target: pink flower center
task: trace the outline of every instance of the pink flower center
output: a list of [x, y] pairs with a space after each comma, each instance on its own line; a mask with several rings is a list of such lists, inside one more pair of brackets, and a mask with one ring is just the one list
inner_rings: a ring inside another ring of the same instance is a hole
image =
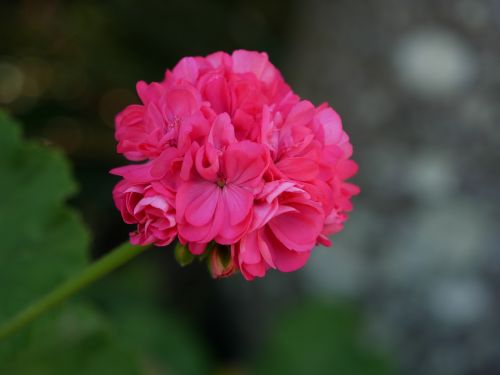
[[177, 145], [177, 135], [180, 122], [180, 118], [178, 116], [174, 116], [174, 117], [167, 120], [165, 130], [164, 129], [166, 136], [167, 134], [168, 139], [167, 143], [172, 147], [176, 147]]
[[218, 177], [216, 181], [216, 184], [221, 188], [223, 188], [225, 186], [226, 182], [224, 177]]

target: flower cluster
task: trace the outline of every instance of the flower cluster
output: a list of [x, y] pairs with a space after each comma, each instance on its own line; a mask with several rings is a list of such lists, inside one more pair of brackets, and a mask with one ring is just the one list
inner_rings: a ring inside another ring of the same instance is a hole
[[184, 57], [171, 71], [167, 71], [163, 81], [150, 83], [139, 82], [136, 89], [143, 104], [127, 106], [116, 118], [117, 151], [130, 160], [146, 162], [113, 169], [111, 173], [123, 177], [113, 190], [114, 201], [126, 223], [136, 225], [136, 230], [130, 234], [134, 244], [153, 244], [163, 247], [176, 239], [194, 255], [209, 253], [207, 258], [213, 277], [227, 276], [238, 270], [248, 280], [263, 276], [270, 267], [285, 272], [293, 271], [305, 265], [315, 244], [329, 245], [328, 236], [341, 230], [351, 207], [351, 197], [359, 192], [358, 187], [345, 181], [356, 173], [357, 165], [351, 159], [352, 147], [336, 112], [326, 104], [316, 107], [308, 101], [302, 100], [291, 90], [265, 53], [238, 50], [230, 54], [218, 52], [205, 57]]

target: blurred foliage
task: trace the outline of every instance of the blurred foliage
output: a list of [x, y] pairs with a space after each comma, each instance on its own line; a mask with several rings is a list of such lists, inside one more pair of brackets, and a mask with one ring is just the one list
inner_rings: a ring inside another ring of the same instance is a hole
[[71, 177], [68, 164], [60, 153], [35, 143], [22, 141], [18, 126], [0, 111], [0, 193], [4, 198], [0, 206], [0, 226], [2, 230], [0, 249], [0, 294], [0, 322], [4, 321], [26, 305], [35, 297], [47, 292], [53, 287], [84, 266], [89, 237], [86, 231], [75, 213], [63, 205], [63, 200], [75, 191], [76, 187]]
[[31, 334], [18, 351], [2, 361], [0, 365], [1, 374], [24, 375], [65, 375], [69, 374], [84, 375], [104, 375], [117, 373], [125, 375], [134, 375], [143, 374], [140, 368], [138, 359], [111, 331], [106, 321], [98, 314], [92, 306], [75, 302], [36, 322], [31, 328]]
[[180, 317], [173, 308], [165, 309], [158, 297], [161, 295], [161, 273], [150, 260], [164, 250], [155, 248], [102, 280], [89, 290], [88, 294], [106, 315], [113, 326], [114, 330], [124, 342], [133, 350], [140, 355], [146, 368], [160, 374], [199, 374], [210, 373], [213, 366], [207, 346], [197, 332], [189, 326], [190, 322]]
[[310, 374], [325, 375], [335, 374], [364, 375], [385, 375], [393, 373], [391, 363], [388, 358], [368, 347], [363, 337], [362, 320], [355, 308], [346, 303], [330, 304], [312, 301], [292, 309], [275, 318], [269, 341], [262, 350], [257, 361], [256, 374], [273, 374], [302, 375]]
[[[64, 200], [75, 191], [76, 186], [71, 176], [68, 163], [59, 152], [33, 142], [25, 142], [21, 139], [19, 127], [0, 111], [0, 192], [4, 198], [0, 207], [0, 226], [2, 230], [2, 242], [0, 246], [0, 298], [0, 323], [4, 323], [18, 311], [85, 266], [89, 237], [77, 214], [63, 204]], [[119, 367], [130, 368], [126, 364], [132, 361], [128, 355], [124, 355], [118, 346], [107, 333], [105, 327], [91, 307], [78, 307], [74, 305], [63, 310], [57, 309], [30, 326], [0, 344], [0, 372], [8, 374], [108, 374], [118, 358], [125, 356], [125, 360], [119, 362]], [[126, 370], [125, 374], [137, 372]]]
[[[3, 198], [0, 208], [0, 225], [2, 229], [0, 261], [0, 285], [9, 285], [9, 288], [2, 288], [2, 292], [7, 294], [1, 300], [8, 300], [9, 304], [2, 304], [0, 311], [0, 320], [4, 319], [29, 301], [35, 296], [47, 291], [59, 282], [80, 269], [85, 263], [89, 237], [79, 218], [74, 211], [64, 206], [63, 201], [75, 192], [76, 186], [71, 176], [69, 165], [61, 153], [33, 142], [22, 142], [19, 127], [0, 111], [0, 193]], [[39, 261], [42, 255], [43, 262]]]

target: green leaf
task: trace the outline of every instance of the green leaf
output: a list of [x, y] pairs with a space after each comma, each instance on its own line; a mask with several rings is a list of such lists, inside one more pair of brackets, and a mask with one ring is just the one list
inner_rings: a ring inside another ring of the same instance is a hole
[[[37, 143], [24, 141], [21, 136], [19, 126], [0, 110], [0, 222], [0, 324], [4, 323], [31, 303], [82, 269], [87, 263], [89, 235], [77, 213], [65, 205], [65, 200], [77, 190], [71, 174], [69, 164], [59, 151]], [[57, 308], [0, 343], [0, 374], [111, 374], [110, 367], [116, 361], [121, 374], [132, 374], [137, 373], [133, 357], [123, 351], [109, 332], [105, 323], [89, 305], [82, 309], [73, 301], [62, 308]]]
[[341, 304], [333, 305], [313, 302], [291, 310], [279, 316], [273, 327], [268, 344], [263, 349], [258, 358], [255, 374], [276, 374], [299, 375], [315, 374], [381, 375], [392, 374], [391, 363], [368, 343], [362, 338], [362, 323], [356, 310], [350, 306]]
[[0, 322], [4, 321], [29, 303], [35, 297], [49, 290], [85, 265], [89, 236], [76, 214], [71, 210], [64, 206], [64, 200], [76, 191], [76, 186], [71, 177], [68, 163], [59, 152], [35, 143], [22, 141], [18, 127], [4, 114], [0, 112], [0, 194], [3, 198], [0, 203], [0, 227], [2, 231], [0, 241], [0, 290]]
[[[21, 137], [19, 127], [10, 119], [0, 111], [0, 194], [3, 198], [0, 204], [0, 226], [1, 230], [0, 247], [0, 287], [0, 323], [4, 322], [39, 296], [45, 293], [77, 271], [85, 265], [89, 236], [76, 213], [64, 206], [64, 200], [76, 191], [76, 186], [71, 177], [69, 166], [61, 153], [33, 142], [24, 142]], [[28, 333], [24, 332], [11, 341], [21, 341]], [[5, 350], [5, 344], [0, 347], [0, 360]], [[9, 349], [15, 348], [16, 344], [10, 343]]]

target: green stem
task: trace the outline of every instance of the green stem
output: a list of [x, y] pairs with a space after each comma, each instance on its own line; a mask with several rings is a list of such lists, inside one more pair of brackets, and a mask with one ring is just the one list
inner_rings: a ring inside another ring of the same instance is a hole
[[0, 327], [0, 341], [22, 328], [41, 315], [55, 306], [64, 301], [71, 296], [109, 273], [144, 251], [148, 247], [134, 246], [127, 242], [119, 246], [107, 254], [90, 265], [79, 274], [60, 285], [37, 301], [34, 302], [7, 322]]

